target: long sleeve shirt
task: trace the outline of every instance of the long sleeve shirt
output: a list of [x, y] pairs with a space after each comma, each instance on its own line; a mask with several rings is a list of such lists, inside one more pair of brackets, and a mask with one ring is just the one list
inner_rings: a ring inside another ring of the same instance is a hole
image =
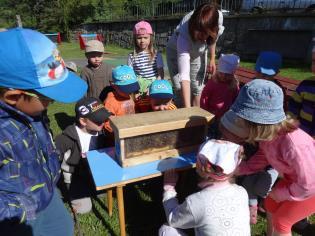
[[[180, 23], [175, 30], [168, 43], [168, 47], [175, 49], [177, 51], [178, 63], [178, 69], [180, 76], [181, 80], [190, 81], [190, 62], [201, 56], [204, 56], [205, 52], [209, 46], [205, 42], [193, 41], [189, 33], [188, 27], [188, 23], [193, 13], [193, 11], [184, 16]], [[222, 12], [219, 11], [219, 20], [218, 24], [219, 26], [218, 38], [222, 34], [224, 30], [223, 21], [223, 17]]]
[[182, 229], [195, 228], [195, 236], [230, 235], [237, 235], [250, 236], [250, 231], [248, 197], [246, 190], [242, 187], [235, 184], [225, 183], [217, 183], [213, 186], [209, 186], [198, 192], [187, 197], [185, 201], [181, 204], [179, 204], [174, 190], [169, 190], [164, 192], [163, 200], [163, 204], [168, 224], [173, 227]]
[[22, 222], [26, 220], [34, 220], [37, 213], [46, 208], [51, 201], [60, 172], [59, 155], [56, 150], [50, 134], [46, 126], [41, 119], [34, 119], [6, 104], [0, 101], [0, 195], [0, 221], [7, 219], [10, 220], [16, 220]]
[[229, 110], [230, 107], [233, 103], [237, 96], [239, 92], [239, 88], [238, 84], [235, 88], [231, 88], [231, 85], [226, 83], [217, 82], [212, 79], [207, 82], [207, 83], [202, 92], [200, 102], [200, 107], [210, 112], [216, 116], [216, 118], [220, 118], [225, 112]]
[[112, 67], [105, 63], [103, 63], [97, 68], [92, 67], [94, 66], [88, 65], [82, 68], [81, 77], [84, 81], [86, 81], [88, 85], [88, 89], [86, 95], [86, 97], [91, 97], [100, 98], [101, 93], [105, 87], [109, 86], [110, 84], [109, 82], [112, 78]]
[[[119, 96], [116, 92], [109, 92], [106, 99], [104, 102], [104, 104], [105, 108], [115, 116], [121, 116], [129, 114], [135, 114], [135, 105], [134, 101], [130, 98], [123, 98]], [[109, 121], [106, 121], [104, 127], [104, 128], [110, 132], [112, 132], [112, 129]]]
[[278, 187], [277, 184], [272, 190], [276, 196], [277, 199], [281, 201], [288, 200], [298, 201], [303, 200], [315, 195], [315, 140], [303, 131], [301, 129], [297, 129], [290, 133], [280, 135], [271, 141], [263, 141], [259, 142], [259, 150], [247, 161], [241, 163], [239, 167], [238, 174], [243, 175], [248, 175], [263, 170], [266, 166], [271, 165], [274, 169], [278, 171], [280, 176], [285, 180], [286, 185]]
[[315, 79], [310, 80], [306, 80], [302, 81], [296, 89], [289, 101], [289, 114], [293, 115], [297, 119], [300, 121], [300, 128], [302, 129], [310, 135], [315, 137]]

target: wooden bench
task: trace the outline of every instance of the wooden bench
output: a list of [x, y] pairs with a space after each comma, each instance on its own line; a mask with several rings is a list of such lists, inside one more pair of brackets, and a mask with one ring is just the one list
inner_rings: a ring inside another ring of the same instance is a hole
[[[285, 77], [279, 76], [275, 76], [276, 80], [279, 81], [285, 90], [286, 94], [285, 95], [290, 97], [295, 90], [298, 85], [301, 81], [292, 79]], [[239, 67], [236, 71], [236, 76], [239, 81], [241, 85], [241, 86], [255, 78], [255, 71], [253, 70], [241, 67]]]

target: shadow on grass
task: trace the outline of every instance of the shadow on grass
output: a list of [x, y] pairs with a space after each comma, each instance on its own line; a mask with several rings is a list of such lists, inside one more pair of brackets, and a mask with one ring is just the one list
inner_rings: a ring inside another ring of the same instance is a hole
[[124, 188], [125, 210], [126, 222], [128, 235], [133, 236], [133, 235], [137, 236], [158, 235], [158, 231], [161, 225], [166, 221], [163, 207], [162, 202], [162, 178], [154, 178], [154, 179], [143, 181], [136, 184], [130, 184]]
[[53, 116], [55, 116], [55, 119], [57, 123], [61, 130], [64, 130], [67, 126], [72, 125], [75, 121], [75, 117], [71, 116], [70, 117], [67, 113], [63, 112], [59, 112], [61, 113], [57, 113]]
[[[108, 230], [110, 236], [111, 235], [116, 235], [116, 234], [112, 227], [109, 223], [109, 222], [105, 220], [104, 216], [102, 216], [102, 215], [94, 205], [93, 203], [92, 206], [92, 210], [94, 214], [101, 222], [104, 227]], [[102, 209], [108, 209], [103, 205], [105, 204], [100, 204], [102, 202], [96, 197], [92, 199], [96, 200], [100, 205], [102, 205], [100, 206], [105, 208]]]

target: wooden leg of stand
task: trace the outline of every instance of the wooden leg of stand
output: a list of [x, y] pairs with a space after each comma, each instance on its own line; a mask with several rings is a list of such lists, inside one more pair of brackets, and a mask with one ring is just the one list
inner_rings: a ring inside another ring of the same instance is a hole
[[120, 235], [122, 236], [126, 236], [125, 226], [125, 222], [124, 205], [123, 190], [123, 186], [117, 186], [117, 194], [118, 210], [119, 214], [120, 232], [121, 232]]
[[112, 193], [112, 189], [108, 189], [110, 190], [107, 190], [107, 201], [108, 209], [108, 213], [110, 217], [112, 216], [113, 208], [113, 200]]

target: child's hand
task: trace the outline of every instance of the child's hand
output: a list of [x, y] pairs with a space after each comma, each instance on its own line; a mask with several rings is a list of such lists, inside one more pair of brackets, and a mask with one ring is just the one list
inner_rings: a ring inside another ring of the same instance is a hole
[[167, 171], [164, 174], [164, 186], [170, 186], [175, 187], [178, 180], [178, 174], [176, 170], [175, 169], [171, 169]]

